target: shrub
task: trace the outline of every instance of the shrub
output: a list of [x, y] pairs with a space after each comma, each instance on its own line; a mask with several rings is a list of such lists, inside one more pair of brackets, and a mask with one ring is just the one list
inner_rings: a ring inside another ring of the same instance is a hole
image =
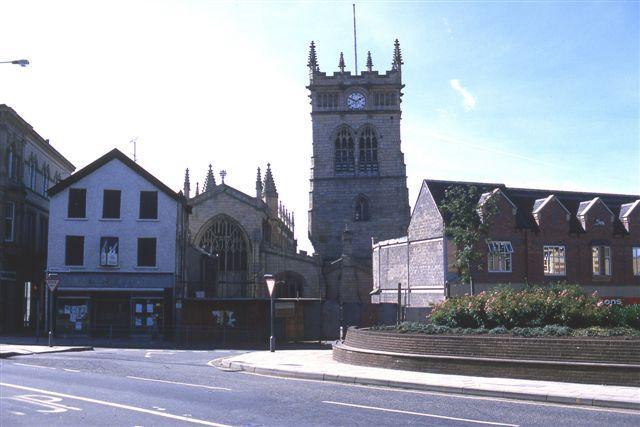
[[[610, 307], [599, 303], [595, 295], [585, 295], [579, 285], [555, 284], [548, 286], [535, 286], [518, 292], [509, 287], [502, 287], [474, 296], [466, 296], [448, 299], [436, 305], [429, 318], [434, 324], [447, 326], [453, 328], [483, 328], [488, 329], [503, 327], [507, 329], [522, 328], [542, 328], [548, 325], [556, 325], [551, 329], [540, 334], [553, 335], [555, 331], [564, 336], [566, 331], [560, 332], [558, 327], [581, 328], [596, 326], [614, 327], [621, 326], [640, 328], [640, 306]], [[518, 330], [518, 333], [534, 333]]]

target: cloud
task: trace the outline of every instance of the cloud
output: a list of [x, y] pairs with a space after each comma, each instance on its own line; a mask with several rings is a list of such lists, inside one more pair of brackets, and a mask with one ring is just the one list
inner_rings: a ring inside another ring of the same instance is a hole
[[476, 98], [461, 85], [458, 79], [451, 79], [450, 82], [451, 87], [463, 97], [463, 104], [466, 111], [470, 111], [475, 109], [476, 102]]
[[447, 33], [451, 39], [453, 38], [452, 33], [452, 26], [451, 28], [449, 21], [448, 22], [447, 18], [443, 17], [442, 20], [444, 26]]

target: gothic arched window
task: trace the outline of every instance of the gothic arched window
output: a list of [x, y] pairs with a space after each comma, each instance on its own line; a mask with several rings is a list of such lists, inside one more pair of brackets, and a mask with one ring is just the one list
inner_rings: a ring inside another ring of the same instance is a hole
[[345, 173], [354, 172], [355, 168], [354, 143], [354, 139], [348, 128], [344, 127], [337, 133], [335, 141], [335, 171], [338, 173]]
[[368, 221], [370, 218], [370, 211], [369, 202], [367, 198], [363, 195], [359, 195], [355, 200], [354, 213], [354, 221]]
[[250, 250], [247, 236], [237, 222], [227, 216], [221, 215], [213, 219], [198, 239], [197, 246], [203, 250], [208, 256], [213, 267], [213, 278], [204, 281], [222, 282], [230, 284], [237, 283], [246, 283], [248, 279], [248, 273], [249, 267], [248, 258]]
[[359, 136], [359, 156], [358, 163], [360, 172], [373, 173], [378, 172], [378, 145], [376, 133], [373, 127], [368, 125], [362, 129]]

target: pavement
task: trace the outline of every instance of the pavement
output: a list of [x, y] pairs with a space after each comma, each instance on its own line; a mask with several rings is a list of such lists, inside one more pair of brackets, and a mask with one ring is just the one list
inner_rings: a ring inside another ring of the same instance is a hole
[[49, 353], [73, 352], [93, 350], [93, 347], [89, 346], [52, 346], [36, 345], [10, 344], [0, 343], [0, 358], [6, 358], [16, 356]]
[[585, 384], [517, 379], [466, 376], [429, 373], [359, 366], [341, 363], [333, 360], [331, 350], [279, 350], [273, 353], [266, 351], [251, 352], [216, 360], [213, 364], [224, 369], [248, 371], [252, 373], [288, 377], [302, 379], [387, 387], [468, 395], [473, 395], [537, 401], [554, 403], [640, 410], [640, 388], [632, 387]]

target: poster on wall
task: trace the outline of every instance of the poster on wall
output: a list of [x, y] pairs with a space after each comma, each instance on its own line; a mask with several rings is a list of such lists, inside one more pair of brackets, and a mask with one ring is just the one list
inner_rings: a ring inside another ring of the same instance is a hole
[[137, 313], [142, 313], [142, 306], [143, 308], [142, 304], [136, 304], [135, 311]]
[[100, 250], [100, 262], [102, 266], [117, 266], [118, 264], [119, 242], [117, 237], [101, 237]]

